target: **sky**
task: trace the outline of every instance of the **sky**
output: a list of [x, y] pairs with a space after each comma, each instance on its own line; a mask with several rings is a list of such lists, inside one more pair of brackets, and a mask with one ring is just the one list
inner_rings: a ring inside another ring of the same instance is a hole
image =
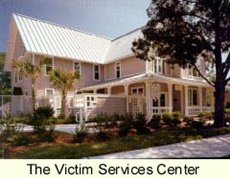
[[6, 51], [10, 22], [11, 17], [12, 13], [16, 13], [52, 22], [69, 27], [75, 28], [80, 30], [107, 37], [111, 38], [115, 38], [126, 33], [142, 26], [146, 24], [148, 20], [146, 10], [150, 4], [151, 0], [0, 0], [0, 51]]

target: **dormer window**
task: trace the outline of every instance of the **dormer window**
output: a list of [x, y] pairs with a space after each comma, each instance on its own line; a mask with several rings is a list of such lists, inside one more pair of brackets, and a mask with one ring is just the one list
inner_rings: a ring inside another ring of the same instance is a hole
[[94, 80], [100, 80], [100, 66], [98, 65], [94, 65]]
[[199, 77], [199, 74], [197, 70], [193, 67], [189, 68], [189, 76], [192, 77]]
[[156, 59], [152, 61], [153, 67], [153, 72], [155, 73], [164, 74], [164, 67], [165, 61], [161, 59]]
[[119, 62], [115, 64], [115, 72], [116, 78], [120, 78], [121, 76], [121, 63]]

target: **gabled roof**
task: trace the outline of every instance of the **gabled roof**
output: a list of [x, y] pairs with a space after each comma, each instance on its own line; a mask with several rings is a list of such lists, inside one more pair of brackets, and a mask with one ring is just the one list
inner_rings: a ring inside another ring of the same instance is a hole
[[132, 41], [137, 38], [141, 35], [141, 30], [139, 29], [131, 32], [123, 36], [117, 38], [113, 40], [107, 38], [84, 32], [74, 29], [52, 23], [17, 14], [13, 14], [13, 18], [19, 31], [20, 35], [25, 46], [26, 51], [34, 53], [41, 54], [49, 55], [59, 57], [74, 59], [87, 62], [103, 64], [129, 56], [133, 54], [131, 50]]

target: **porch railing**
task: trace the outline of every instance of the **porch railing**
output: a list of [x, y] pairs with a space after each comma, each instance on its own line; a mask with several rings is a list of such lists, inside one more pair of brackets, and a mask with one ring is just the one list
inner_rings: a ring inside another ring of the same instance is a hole
[[152, 107], [152, 110], [153, 114], [162, 114], [170, 112], [172, 112], [172, 107]]
[[186, 112], [188, 116], [195, 116], [202, 112], [213, 112], [214, 111], [214, 107], [202, 106], [190, 106], [188, 107], [187, 108], [187, 112]]

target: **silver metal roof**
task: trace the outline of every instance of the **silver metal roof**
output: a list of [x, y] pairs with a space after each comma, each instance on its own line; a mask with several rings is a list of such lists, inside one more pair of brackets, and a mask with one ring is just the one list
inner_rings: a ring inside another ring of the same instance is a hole
[[26, 49], [26, 51], [35, 53], [48, 55], [53, 56], [73, 59], [87, 62], [96, 63], [108, 63], [128, 56], [133, 54], [131, 50], [132, 41], [137, 38], [142, 34], [140, 29], [129, 33], [114, 40], [107, 39], [107, 38], [87, 33], [74, 29], [52, 23], [17, 14], [13, 14], [13, 19], [14, 19]]

